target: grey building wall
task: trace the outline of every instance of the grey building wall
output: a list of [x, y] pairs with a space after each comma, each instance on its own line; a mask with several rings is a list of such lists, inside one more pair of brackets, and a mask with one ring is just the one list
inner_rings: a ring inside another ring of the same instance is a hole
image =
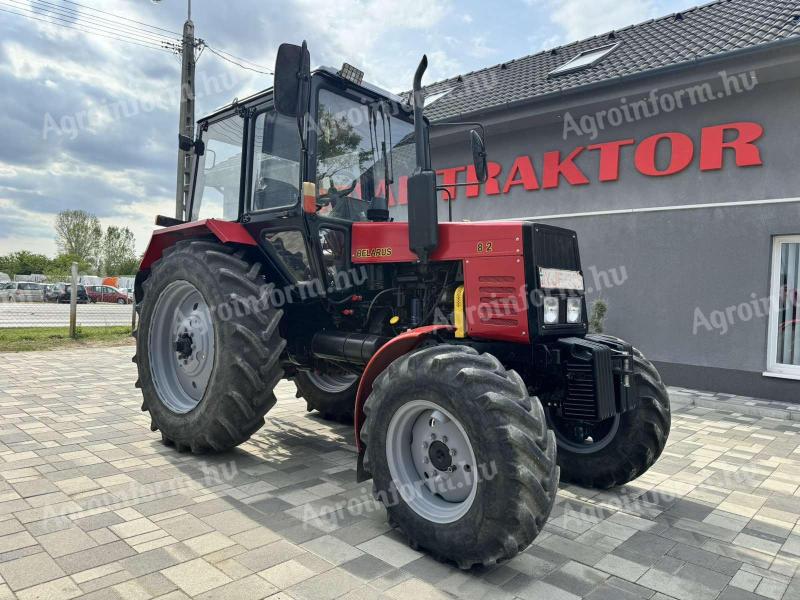
[[[592, 183], [573, 187], [564, 182], [556, 189], [527, 191], [518, 186], [508, 194], [466, 199], [463, 187], [452, 207], [454, 220], [531, 217], [578, 231], [590, 301], [601, 296], [610, 304], [605, 329], [634, 343], [660, 366], [668, 383], [800, 402], [800, 382], [763, 377], [767, 358], [768, 303], [772, 235], [800, 233], [800, 202], [729, 206], [733, 203], [800, 197], [800, 144], [796, 130], [800, 115], [799, 82], [792, 69], [755, 66], [758, 83], [753, 89], [602, 131], [595, 140], [573, 135], [563, 138], [565, 113], [556, 109], [505, 125], [496, 119], [486, 138], [490, 158], [508, 169], [519, 154], [530, 154], [541, 186], [543, 151], [560, 150], [564, 155], [579, 146], [629, 138], [639, 141], [655, 133], [683, 132], [694, 141], [695, 152], [693, 162], [685, 171], [658, 179], [640, 174], [633, 165], [634, 146], [622, 148], [619, 181], [599, 182], [597, 152], [584, 151], [575, 161]], [[722, 171], [699, 170], [700, 134], [702, 127], [749, 120], [764, 126], [764, 136], [757, 142], [764, 165], [737, 168], [729, 151]], [[469, 163], [467, 141], [450, 137], [444, 143], [435, 139], [433, 154], [437, 169]], [[575, 118], [620, 104], [613, 94], [598, 104], [591, 99], [568, 112]], [[551, 218], [557, 215], [630, 209], [659, 209], [646, 212]], [[650, 89], [660, 88], [659, 94], [691, 84], [674, 77], [670, 82], [650, 82]], [[713, 313], [734, 306], [733, 318], [709, 329]], [[716, 69], [704, 78], [715, 86], [715, 95], [723, 90]], [[745, 65], [727, 66], [727, 73], [749, 72]], [[668, 161], [665, 144], [659, 146], [659, 165]], [[639, 87], [639, 95], [625, 96], [630, 101], [645, 94], [648, 87]], [[440, 217], [446, 221], [446, 203], [441, 202]], [[721, 206], [700, 208], [685, 206], [716, 203]], [[748, 303], [753, 310], [737, 308]]]

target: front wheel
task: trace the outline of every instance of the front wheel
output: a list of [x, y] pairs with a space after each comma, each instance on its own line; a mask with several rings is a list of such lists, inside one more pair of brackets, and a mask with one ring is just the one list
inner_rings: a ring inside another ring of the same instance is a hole
[[365, 466], [373, 475], [375, 496], [386, 506], [390, 521], [404, 532], [412, 546], [424, 548], [441, 560], [453, 561], [465, 570], [477, 564], [486, 566], [514, 556], [533, 541], [547, 521], [555, 499], [559, 483], [555, 438], [547, 427], [539, 399], [529, 397], [524, 383], [514, 371], [506, 371], [496, 358], [464, 346], [440, 345], [417, 350], [396, 360], [378, 377], [364, 407], [366, 419], [360, 435], [366, 446]]
[[652, 466], [661, 454], [666, 444], [671, 424], [670, 406], [668, 393], [655, 367], [639, 351], [634, 351], [634, 377], [638, 395], [638, 404], [636, 408], [591, 426], [561, 419], [550, 410], [549, 421], [555, 433], [558, 444], [558, 457], [562, 480], [589, 488], [607, 489], [622, 485], [640, 476]]

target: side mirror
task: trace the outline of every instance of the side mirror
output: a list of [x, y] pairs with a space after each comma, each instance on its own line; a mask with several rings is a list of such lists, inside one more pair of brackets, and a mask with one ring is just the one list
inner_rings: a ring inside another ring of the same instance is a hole
[[473, 162], [477, 179], [479, 183], [484, 183], [488, 180], [487, 157], [484, 140], [476, 130], [472, 129], [470, 133], [471, 148], [473, 157]]
[[274, 104], [276, 111], [284, 116], [295, 117], [304, 113], [309, 91], [310, 65], [310, 57], [305, 40], [301, 46], [285, 43], [281, 44], [278, 50], [274, 75], [274, 84], [273, 88]]

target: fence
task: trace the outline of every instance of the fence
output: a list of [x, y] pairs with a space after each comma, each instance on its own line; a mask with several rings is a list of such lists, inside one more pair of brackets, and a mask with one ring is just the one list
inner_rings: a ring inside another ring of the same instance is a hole
[[12, 282], [0, 283], [0, 329], [19, 328], [69, 327], [72, 334], [76, 327], [96, 327], [127, 326], [135, 329], [136, 314], [132, 300], [126, 292], [116, 290], [107, 286], [89, 286], [77, 285], [77, 274], [73, 273], [72, 281], [49, 285], [29, 282]]

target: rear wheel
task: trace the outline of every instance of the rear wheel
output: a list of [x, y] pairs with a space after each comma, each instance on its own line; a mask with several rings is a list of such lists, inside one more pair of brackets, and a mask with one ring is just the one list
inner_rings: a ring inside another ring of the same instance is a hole
[[444, 345], [421, 349], [395, 360], [377, 379], [364, 407], [366, 419], [360, 435], [366, 446], [365, 466], [372, 472], [376, 497], [386, 506], [390, 521], [404, 532], [412, 546], [425, 548], [438, 558], [455, 562], [462, 568], [492, 564], [511, 557], [527, 547], [540, 532], [552, 509], [558, 486], [555, 439], [547, 427], [539, 399], [529, 397], [525, 385], [514, 371], [506, 371], [496, 358], [468, 347]]
[[344, 371], [337, 372], [299, 371], [293, 378], [298, 390], [298, 395], [306, 399], [308, 411], [317, 410], [324, 419], [345, 423], [352, 423], [354, 412], [355, 399], [359, 381], [358, 375]]
[[277, 331], [282, 312], [269, 304], [270, 287], [260, 277], [260, 264], [250, 264], [233, 248], [209, 241], [183, 241], [168, 249], [153, 266], [149, 277], [144, 283], [135, 360], [138, 364], [139, 382], [144, 398], [142, 409], [151, 412], [152, 430], [160, 430], [165, 443], [174, 444], [178, 450], [198, 452], [227, 450], [245, 441], [263, 425], [266, 412], [275, 404], [273, 390], [283, 374], [279, 358], [286, 344]]
[[624, 484], [640, 476], [652, 466], [661, 454], [666, 444], [671, 422], [669, 399], [667, 391], [655, 367], [637, 350], [634, 354], [635, 381], [638, 393], [638, 407], [596, 424], [587, 425], [561, 419], [551, 411], [549, 416], [558, 444], [558, 457], [562, 480], [586, 487], [606, 489]]

